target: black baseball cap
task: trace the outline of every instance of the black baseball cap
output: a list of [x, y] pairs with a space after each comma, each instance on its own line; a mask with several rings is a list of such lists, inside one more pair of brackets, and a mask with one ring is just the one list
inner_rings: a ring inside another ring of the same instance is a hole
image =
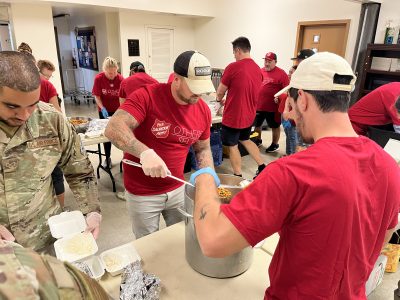
[[301, 59], [303, 60], [309, 57], [310, 57], [316, 53], [311, 49], [303, 49], [299, 51], [296, 57], [290, 59], [292, 60]]
[[196, 51], [185, 51], [178, 56], [175, 61], [174, 66], [174, 72], [179, 75], [183, 77], [188, 85], [189, 89], [195, 94], [205, 94], [215, 92], [214, 86], [211, 80], [211, 68], [210, 64], [208, 60], [205, 56], [200, 53]]
[[144, 69], [144, 65], [140, 62], [138, 61], [134, 61], [136, 62], [132, 62], [130, 66], [130, 70], [137, 68], [141, 68]]

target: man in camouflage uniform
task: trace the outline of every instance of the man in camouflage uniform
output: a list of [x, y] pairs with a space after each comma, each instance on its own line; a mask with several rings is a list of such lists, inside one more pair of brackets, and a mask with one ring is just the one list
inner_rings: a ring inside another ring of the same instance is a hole
[[29, 249], [24, 248], [17, 244], [12, 242], [0, 241], [0, 299], [20, 299], [29, 300], [33, 299], [54, 300], [76, 300], [80, 299], [101, 300], [107, 300], [108, 296], [101, 286], [93, 279], [87, 276], [66, 262], [64, 263], [51, 256], [45, 255], [42, 256]]
[[39, 251], [43, 250], [53, 242], [47, 222], [50, 216], [60, 213], [62, 209], [55, 196], [51, 176], [52, 172], [57, 165], [62, 169], [82, 213], [86, 215], [87, 229], [97, 237], [101, 220], [100, 209], [98, 197], [97, 184], [92, 166], [83, 148], [79, 137], [69, 122], [51, 106], [45, 103], [39, 102], [40, 82], [39, 73], [32, 57], [28, 54], [10, 51], [0, 52], [0, 239], [7, 240], [15, 240], [24, 247], [28, 247]]

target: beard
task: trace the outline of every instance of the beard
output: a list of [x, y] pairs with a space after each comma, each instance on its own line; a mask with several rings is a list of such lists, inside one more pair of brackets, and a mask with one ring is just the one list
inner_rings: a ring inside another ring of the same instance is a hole
[[182, 95], [182, 94], [178, 89], [177, 93], [177, 97], [182, 101], [188, 104], [193, 104], [197, 103], [200, 97], [196, 96], [191, 96], [190, 98], [186, 98], [186, 97]]
[[304, 143], [311, 144], [315, 143], [314, 142], [314, 138], [306, 134], [305, 124], [303, 116], [303, 114], [298, 111], [297, 107], [295, 108], [294, 108], [296, 116], [296, 122], [295, 120], [297, 130]]

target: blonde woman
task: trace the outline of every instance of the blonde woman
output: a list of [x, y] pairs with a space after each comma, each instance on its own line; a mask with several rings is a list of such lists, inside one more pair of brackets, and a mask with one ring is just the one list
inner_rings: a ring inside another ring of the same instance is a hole
[[[110, 57], [106, 57], [103, 63], [103, 72], [99, 73], [95, 78], [92, 93], [95, 97], [95, 100], [98, 107], [99, 115], [100, 119], [105, 119], [113, 115], [115, 111], [119, 108], [119, 93], [120, 85], [123, 79], [123, 78], [118, 72], [118, 63], [114, 58]], [[111, 143], [104, 143], [104, 147], [106, 158], [103, 164], [104, 168], [111, 168]]]

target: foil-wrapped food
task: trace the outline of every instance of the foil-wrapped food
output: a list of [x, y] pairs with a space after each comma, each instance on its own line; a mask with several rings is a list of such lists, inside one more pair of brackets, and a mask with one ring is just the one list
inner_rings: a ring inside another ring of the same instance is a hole
[[124, 268], [122, 276], [121, 284], [120, 289], [120, 300], [156, 300], [160, 299], [161, 285], [161, 280], [154, 275], [144, 273], [142, 269], [140, 261], [135, 261]]

